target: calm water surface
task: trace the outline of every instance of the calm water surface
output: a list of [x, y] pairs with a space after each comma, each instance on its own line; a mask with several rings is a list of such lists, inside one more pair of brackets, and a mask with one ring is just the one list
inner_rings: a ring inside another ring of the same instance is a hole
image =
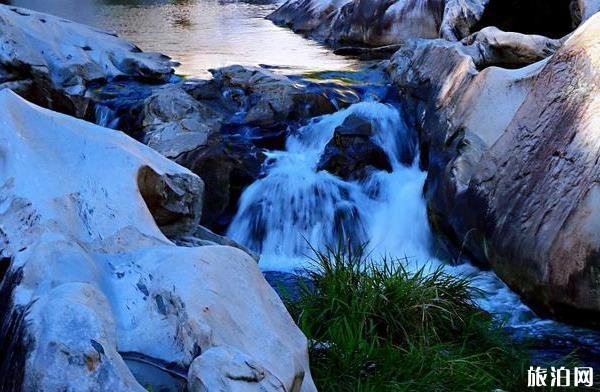
[[144, 50], [165, 53], [181, 63], [177, 73], [195, 76], [208, 76], [208, 69], [234, 64], [253, 65], [266, 65], [281, 68], [284, 73], [299, 73], [312, 71], [353, 69], [356, 64], [352, 60], [335, 55], [331, 51], [288, 30], [274, 25], [263, 18], [276, 8], [280, 1], [269, 1], [179, 0], [9, 0], [0, 2], [53, 14], [113, 32], [131, 41]]

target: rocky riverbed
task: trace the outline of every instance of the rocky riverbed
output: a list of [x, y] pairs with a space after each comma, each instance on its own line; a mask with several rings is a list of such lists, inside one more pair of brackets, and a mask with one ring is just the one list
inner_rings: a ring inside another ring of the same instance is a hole
[[[539, 358], [579, 348], [588, 363], [597, 364], [597, 333], [542, 319], [538, 316], [591, 327], [600, 327], [598, 160], [599, 94], [600, 3], [590, 0], [557, 2], [524, 24], [522, 13], [541, 5], [536, 1], [500, 4], [493, 0], [392, 2], [289, 0], [268, 18], [344, 52], [389, 59], [362, 64], [358, 70], [289, 75], [266, 67], [233, 65], [212, 70], [210, 78], [198, 79], [176, 75], [176, 62], [162, 54], [148, 53], [112, 34], [50, 15], [11, 6], [0, 6], [0, 92], [1, 130], [0, 289], [6, 301], [0, 307], [0, 373], [3, 390], [144, 390], [144, 386], [197, 390], [313, 390], [304, 337], [258, 269], [280, 271], [267, 277], [292, 284], [310, 245], [323, 248], [342, 236], [357, 244], [370, 242], [369, 251], [407, 257], [415, 266], [442, 265], [452, 274], [478, 274], [480, 287], [489, 292], [479, 306], [508, 320], [517, 337], [543, 341]], [[545, 12], [561, 10], [562, 20], [547, 19]]]

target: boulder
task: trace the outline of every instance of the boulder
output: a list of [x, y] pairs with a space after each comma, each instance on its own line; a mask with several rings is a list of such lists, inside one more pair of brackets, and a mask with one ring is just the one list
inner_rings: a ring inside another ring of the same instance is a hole
[[185, 152], [178, 156], [175, 161], [188, 168], [198, 175], [206, 182], [208, 191], [205, 198], [202, 223], [220, 233], [224, 233], [236, 212], [238, 201], [245, 188], [258, 179], [262, 172], [262, 165], [266, 158], [265, 153], [243, 137], [239, 137], [223, 135], [216, 135], [210, 141], [208, 146]]
[[208, 145], [209, 137], [219, 132], [224, 119], [224, 114], [220, 113], [201, 101], [196, 100], [177, 84], [163, 86], [158, 89], [141, 103], [142, 112], [141, 117], [141, 124], [143, 135], [143, 143], [151, 147], [166, 157], [172, 159], [176, 158], [185, 153]]
[[386, 153], [372, 138], [377, 131], [372, 128], [378, 126], [366, 118], [356, 115], [349, 115], [341, 125], [334, 130], [333, 137], [326, 146], [317, 167], [317, 170], [325, 170], [345, 180], [358, 180], [366, 178], [372, 171], [379, 170], [392, 171], [392, 167]]
[[507, 69], [486, 65], [478, 44], [451, 43], [445, 40], [412, 40], [392, 58], [387, 68], [393, 81], [403, 92], [405, 108], [412, 124], [419, 131], [420, 155], [421, 165], [428, 171], [424, 193], [427, 202], [429, 218], [435, 230], [445, 235], [451, 244], [443, 244], [447, 251], [457, 257], [460, 252], [464, 252], [480, 265], [487, 266], [487, 259], [476, 247], [464, 249], [463, 242], [468, 241], [465, 231], [454, 229], [462, 224], [464, 211], [457, 207], [457, 199], [466, 189], [482, 153], [497, 141], [525, 98], [541, 65], [536, 63], [522, 69]]
[[335, 96], [334, 88], [303, 82], [257, 67], [230, 66], [212, 71], [214, 76], [211, 80], [190, 80], [153, 88], [148, 97], [140, 101], [133, 100], [131, 105], [119, 108], [120, 124], [125, 124], [124, 131], [202, 177], [207, 187], [202, 224], [222, 234], [226, 230], [237, 207], [237, 202], [243, 190], [259, 177], [265, 157], [262, 147], [283, 148], [288, 123], [305, 121], [310, 118], [335, 111], [336, 107], [330, 98]]
[[[160, 228], [173, 226], [178, 219], [198, 222], [202, 182], [194, 174], [123, 134], [34, 106], [6, 89], [0, 92], [0, 186], [2, 190], [0, 201], [0, 253], [6, 266], [0, 288], [2, 299], [0, 311], [0, 390], [144, 391], [127, 359], [142, 358], [152, 372], [174, 374], [185, 381], [189, 369], [203, 380], [214, 380], [226, 374], [247, 375], [239, 358], [252, 360], [266, 377], [290, 391], [315, 391], [308, 366], [306, 339], [292, 321], [281, 301], [262, 276], [255, 261], [241, 250], [225, 246], [179, 247], [170, 242]], [[218, 357], [218, 364], [207, 366], [192, 365], [198, 357]], [[193, 376], [188, 387], [194, 391]]]
[[[401, 44], [412, 38], [443, 38], [449, 41], [456, 42], [486, 27], [494, 26], [504, 31], [560, 38], [566, 35], [600, 9], [599, 0], [558, 0], [550, 2], [543, 0], [338, 0], [289, 0], [269, 16], [275, 24], [288, 27], [297, 32], [340, 49], [344, 53], [353, 53], [350, 48], [359, 46], [361, 55], [383, 55], [386, 48]], [[381, 46], [382, 50], [373, 52], [366, 49]]]
[[600, 327], [600, 282], [598, 271], [600, 264], [600, 188], [597, 183], [600, 176], [600, 115], [600, 47], [597, 40], [600, 35], [600, 14], [590, 19], [573, 34], [541, 70], [525, 99], [499, 140], [484, 153], [466, 192], [464, 203], [477, 207], [480, 217], [476, 222], [485, 222], [485, 225], [474, 226], [479, 247], [486, 246], [488, 259], [499, 275], [540, 311], [557, 317], [593, 324]]
[[263, 127], [271, 127], [286, 121], [301, 120], [334, 112], [336, 108], [327, 97], [324, 91], [313, 91], [287, 77], [262, 68], [235, 65], [212, 71], [214, 81], [219, 87], [222, 97], [227, 101], [222, 103], [227, 107], [234, 107], [234, 111], [237, 115], [234, 121], [238, 123]]
[[528, 35], [512, 32], [504, 32], [495, 27], [487, 27], [461, 40], [463, 44], [469, 46], [469, 50], [473, 56], [476, 64], [479, 68], [495, 65], [505, 67], [517, 68], [526, 65], [539, 61], [553, 54], [560, 47], [561, 41], [538, 35]]
[[420, 133], [422, 165], [428, 169], [425, 192], [431, 224], [462, 253], [483, 266], [490, 267], [540, 313], [596, 325], [600, 308], [598, 280], [595, 274], [599, 244], [594, 224], [597, 205], [594, 183], [599, 168], [594, 164], [597, 142], [592, 130], [598, 128], [598, 84], [597, 59], [600, 54], [594, 38], [598, 36], [600, 15], [596, 15], [580, 27], [552, 56], [522, 68], [506, 69], [488, 65], [496, 63], [514, 63], [507, 54], [523, 52], [517, 56], [525, 64], [555, 50], [553, 41], [534, 37], [521, 41], [519, 52], [509, 48], [516, 44], [500, 45], [501, 51], [484, 36], [498, 31], [484, 31], [460, 42], [413, 40], [396, 54], [388, 66], [392, 79], [407, 96], [407, 110]]
[[410, 37], [425, 37], [430, 38], [437, 37], [442, 17], [444, 4], [444, 0], [426, 0], [418, 6], [412, 1], [356, 0], [335, 1], [309, 0], [289, 0], [268, 17], [278, 25], [290, 26], [294, 31], [310, 35], [311, 37], [336, 47], [353, 45], [360, 46], [383, 46], [397, 44]]
[[145, 53], [132, 44], [106, 32], [50, 15], [6, 5], [0, 5], [0, 78], [3, 83], [8, 81], [17, 82], [27, 81], [33, 83], [32, 88], [18, 91], [31, 101], [81, 117], [90, 116], [90, 102], [86, 95], [90, 82], [104, 82], [112, 78], [123, 77], [141, 79], [156, 82], [165, 82], [172, 76], [174, 63], [166, 56], [156, 53]]

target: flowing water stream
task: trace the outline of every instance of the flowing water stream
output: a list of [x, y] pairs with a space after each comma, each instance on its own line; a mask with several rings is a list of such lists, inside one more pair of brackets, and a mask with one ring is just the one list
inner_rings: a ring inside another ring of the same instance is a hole
[[[597, 332], [540, 319], [491, 271], [482, 271], [467, 262], [457, 265], [450, 265], [439, 258], [432, 246], [432, 236], [426, 214], [426, 206], [422, 194], [426, 173], [419, 169], [415, 131], [407, 128], [400, 111], [393, 104], [367, 100], [335, 113], [317, 118], [288, 137], [285, 151], [271, 151], [267, 175], [247, 188], [240, 200], [239, 210], [228, 231], [228, 236], [262, 254], [260, 264], [264, 270], [300, 273], [307, 265], [307, 255], [311, 254], [310, 247], [321, 248], [338, 243], [339, 237], [350, 238], [356, 245], [368, 242], [368, 252], [376, 258], [380, 255], [405, 260], [408, 269], [432, 268], [443, 267], [448, 274], [474, 276], [474, 284], [487, 294], [479, 300], [479, 305], [505, 322], [516, 338], [531, 339], [538, 341], [541, 349], [535, 354], [541, 359], [555, 359], [578, 348], [585, 359], [596, 364], [598, 354], [597, 347], [600, 337]], [[357, 115], [374, 123], [372, 140], [384, 150], [391, 163], [392, 171], [377, 171], [360, 181], [345, 181], [325, 171], [318, 171], [317, 166], [328, 142], [332, 139], [334, 132], [348, 117]], [[407, 154], [412, 154], [412, 163], [401, 163]]]
[[[364, 94], [362, 102], [333, 114], [313, 119], [308, 124], [289, 134], [284, 151], [270, 151], [265, 176], [247, 188], [241, 198], [238, 212], [228, 232], [231, 237], [262, 254], [260, 264], [263, 269], [290, 272], [306, 266], [307, 242], [318, 248], [333, 243], [342, 235], [359, 243], [368, 241], [372, 252], [404, 258], [415, 268], [425, 265], [433, 267], [442, 265], [450, 274], [476, 274], [476, 285], [489, 294], [480, 300], [480, 306], [506, 321], [517, 337], [532, 338], [540, 342], [539, 357], [555, 358], [576, 348], [594, 364], [598, 364], [599, 333], [537, 318], [492, 272], [480, 271], [468, 263], [455, 266], [445, 264], [431, 247], [432, 235], [428, 224], [422, 190], [426, 174], [418, 169], [415, 132], [408, 128], [394, 102]], [[139, 45], [142, 49], [164, 52], [182, 63], [179, 73], [203, 77], [208, 75], [208, 69], [235, 63], [250, 65], [266, 64], [286, 74], [356, 69], [360, 66], [353, 60], [334, 55], [326, 49], [268, 22], [263, 18], [277, 6], [277, 2], [256, 2], [205, 0], [7, 0], [1, 2], [52, 13], [115, 32]], [[392, 171], [374, 171], [361, 181], [345, 181], [327, 172], [316, 169], [321, 156], [334, 131], [349, 115], [367, 118], [374, 126], [373, 141], [383, 149], [391, 164]], [[114, 127], [115, 115], [107, 108], [101, 107], [97, 117], [102, 125]]]

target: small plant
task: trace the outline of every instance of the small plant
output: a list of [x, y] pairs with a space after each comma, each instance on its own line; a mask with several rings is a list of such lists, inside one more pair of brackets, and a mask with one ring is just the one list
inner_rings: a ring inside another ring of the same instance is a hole
[[477, 307], [473, 299], [482, 294], [472, 286], [469, 278], [450, 276], [439, 268], [430, 270], [425, 267], [409, 272], [407, 260], [380, 259], [376, 262], [365, 255], [364, 248], [343, 251], [339, 248], [322, 251], [313, 250], [312, 268], [307, 271], [310, 283], [302, 285], [299, 298], [286, 301], [291, 313], [310, 342], [311, 366], [314, 378], [320, 391], [464, 391], [521, 390], [526, 380], [527, 355], [488, 314]]

